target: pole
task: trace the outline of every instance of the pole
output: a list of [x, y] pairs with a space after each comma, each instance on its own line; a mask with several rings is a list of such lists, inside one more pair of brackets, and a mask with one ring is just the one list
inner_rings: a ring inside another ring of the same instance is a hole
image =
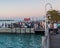
[[[47, 15], [45, 15], [45, 40], [47, 44], [46, 43], [46, 48], [49, 48], [49, 32], [48, 29], [49, 31], [48, 26], [48, 20]], [[47, 13], [46, 9], [47, 5], [50, 5], [51, 10], [50, 8], [51, 11], [52, 9], [52, 5], [49, 3], [48, 2], [45, 6], [45, 14]]]

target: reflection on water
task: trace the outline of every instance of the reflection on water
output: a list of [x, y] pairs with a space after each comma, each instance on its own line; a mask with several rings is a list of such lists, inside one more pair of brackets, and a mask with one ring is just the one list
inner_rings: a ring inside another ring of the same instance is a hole
[[0, 48], [41, 48], [41, 41], [42, 39], [40, 35], [32, 34], [0, 34]]

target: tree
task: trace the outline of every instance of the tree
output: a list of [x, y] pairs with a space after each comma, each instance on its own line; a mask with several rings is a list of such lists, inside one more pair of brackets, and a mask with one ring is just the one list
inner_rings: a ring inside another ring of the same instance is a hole
[[48, 18], [48, 20], [55, 22], [59, 21], [60, 19], [60, 12], [56, 10], [51, 10], [47, 11], [47, 14], [46, 14]]

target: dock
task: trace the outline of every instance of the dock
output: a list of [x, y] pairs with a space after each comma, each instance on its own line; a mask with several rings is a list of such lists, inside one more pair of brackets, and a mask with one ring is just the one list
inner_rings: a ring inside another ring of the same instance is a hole
[[40, 34], [44, 36], [45, 34], [45, 30], [38, 29], [36, 30], [35, 31], [36, 34]]
[[55, 34], [57, 35], [50, 35], [50, 48], [60, 48], [60, 34]]
[[0, 33], [34, 33], [34, 28], [11, 28], [13, 29], [9, 28], [0, 28]]
[[36, 30], [33, 28], [11, 28], [13, 29], [9, 28], [0, 28], [0, 33], [34, 33], [38, 34], [36, 33], [44, 35], [45, 33], [45, 31], [43, 30]]

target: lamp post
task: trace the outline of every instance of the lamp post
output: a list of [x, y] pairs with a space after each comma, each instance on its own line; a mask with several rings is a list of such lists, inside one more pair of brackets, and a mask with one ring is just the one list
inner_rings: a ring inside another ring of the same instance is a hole
[[46, 42], [45, 40], [46, 44], [46, 48], [49, 48], [49, 33], [48, 29], [49, 31], [48, 26], [48, 20], [46, 12], [47, 14], [47, 8], [46, 10], [47, 6], [48, 5], [49, 5], [51, 9], [49, 10], [52, 10], [52, 5], [49, 3], [48, 2], [45, 6], [45, 34], [46, 40], [45, 38]]
[[49, 5], [51, 9], [49, 10], [52, 10], [52, 5], [49, 3], [48, 2], [45, 6], [45, 37], [48, 33], [48, 18], [46, 12], [47, 14], [47, 8], [46, 10], [47, 5]]

